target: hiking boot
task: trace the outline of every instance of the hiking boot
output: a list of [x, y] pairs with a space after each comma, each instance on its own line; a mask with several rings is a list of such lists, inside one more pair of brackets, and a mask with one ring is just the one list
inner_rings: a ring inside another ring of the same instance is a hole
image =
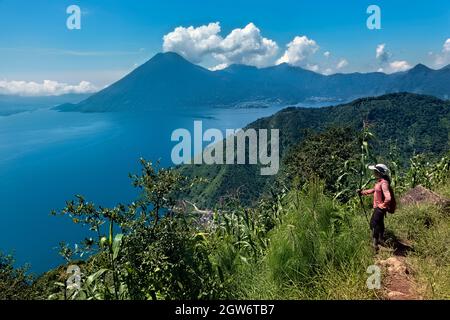
[[379, 247], [378, 240], [375, 238], [373, 238], [372, 245], [375, 252], [376, 253], [378, 253], [379, 249]]

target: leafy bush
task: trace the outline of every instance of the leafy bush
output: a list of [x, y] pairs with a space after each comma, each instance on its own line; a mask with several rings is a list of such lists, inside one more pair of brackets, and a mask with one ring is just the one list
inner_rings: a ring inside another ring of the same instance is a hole
[[0, 252], [0, 300], [27, 300], [33, 298], [33, 292], [31, 287], [32, 277], [27, 274], [28, 268], [27, 266], [15, 268], [14, 263], [14, 258], [10, 255], [6, 255]]

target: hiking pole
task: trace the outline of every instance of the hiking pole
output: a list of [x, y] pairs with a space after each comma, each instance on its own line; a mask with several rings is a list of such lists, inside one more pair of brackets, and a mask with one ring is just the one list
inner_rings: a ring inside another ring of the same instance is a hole
[[362, 197], [360, 192], [358, 192], [359, 197], [361, 206], [363, 210], [364, 214], [366, 218], [367, 223], [368, 222], [370, 228], [370, 223], [368, 217], [367, 212], [364, 205]]

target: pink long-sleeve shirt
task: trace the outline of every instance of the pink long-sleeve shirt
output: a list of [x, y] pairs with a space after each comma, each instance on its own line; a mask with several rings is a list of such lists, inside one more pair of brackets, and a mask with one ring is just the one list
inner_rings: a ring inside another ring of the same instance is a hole
[[388, 206], [391, 200], [391, 195], [389, 189], [389, 182], [384, 179], [379, 179], [375, 185], [373, 189], [371, 189], [365, 190], [361, 192], [363, 195], [374, 194], [373, 201], [373, 208], [375, 208], [386, 209]]

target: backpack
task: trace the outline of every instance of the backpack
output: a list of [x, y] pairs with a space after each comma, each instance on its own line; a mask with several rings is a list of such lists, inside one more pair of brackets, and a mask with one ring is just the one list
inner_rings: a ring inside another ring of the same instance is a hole
[[[384, 180], [388, 182], [390, 195], [391, 196], [391, 200], [387, 208], [387, 212], [391, 213], [391, 214], [395, 213], [396, 207], [396, 201], [394, 192], [390, 184], [387, 180]], [[383, 193], [382, 196], [384, 198]], [[384, 201], [384, 199], [382, 200]]]

